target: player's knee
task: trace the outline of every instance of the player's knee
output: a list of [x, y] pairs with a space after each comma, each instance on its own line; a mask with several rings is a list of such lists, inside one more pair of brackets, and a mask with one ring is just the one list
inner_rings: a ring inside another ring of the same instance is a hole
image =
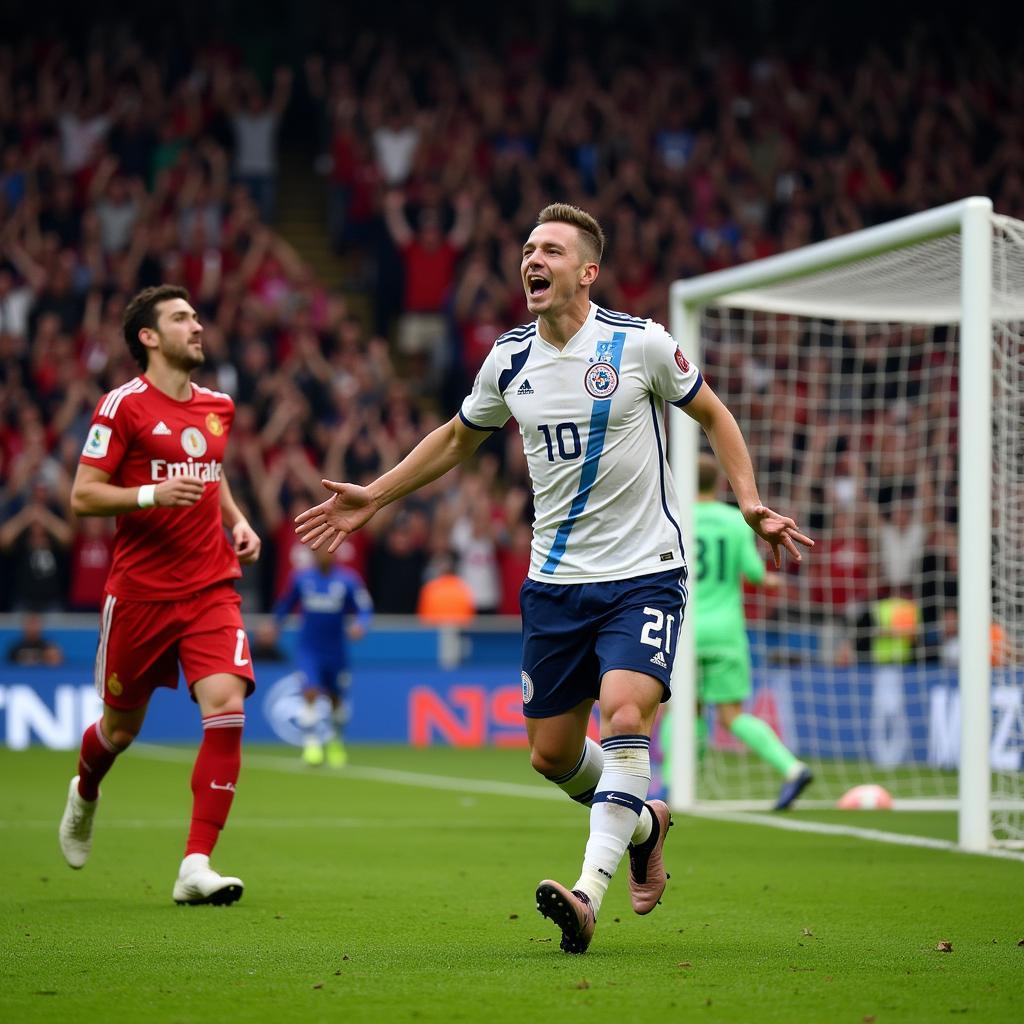
[[111, 745], [116, 748], [118, 752], [122, 752], [129, 747], [136, 737], [138, 732], [121, 726], [110, 729], [109, 734], [105, 728], [104, 732]]
[[207, 697], [203, 703], [203, 716], [244, 713], [244, 698], [239, 695], [232, 695], [219, 699]]
[[614, 736], [637, 735], [648, 735], [649, 727], [640, 708], [635, 704], [628, 703], [615, 708], [607, 718], [604, 734]]
[[244, 713], [246, 688], [244, 681], [237, 679], [220, 679], [200, 680], [193, 686], [193, 695], [198, 704], [204, 718], [212, 715], [239, 714]]
[[572, 765], [565, 767], [566, 762], [564, 756], [557, 752], [545, 750], [541, 748], [534, 747], [530, 752], [531, 765], [536, 772], [548, 779], [562, 775], [567, 771], [571, 769]]

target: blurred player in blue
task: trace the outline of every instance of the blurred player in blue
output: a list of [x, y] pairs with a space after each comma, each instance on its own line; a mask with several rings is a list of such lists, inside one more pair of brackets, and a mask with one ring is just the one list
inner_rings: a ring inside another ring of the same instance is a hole
[[[372, 600], [360, 577], [352, 570], [337, 563], [333, 554], [324, 547], [315, 551], [316, 565], [293, 574], [287, 590], [274, 605], [273, 612], [278, 628], [295, 606], [299, 607], [300, 623], [295, 660], [304, 679], [304, 704], [299, 722], [304, 734], [303, 758], [308, 765], [322, 765], [325, 760], [333, 767], [342, 767], [348, 759], [343, 740], [343, 730], [350, 716], [349, 688], [351, 679], [349, 664], [349, 640], [360, 640], [365, 635], [373, 610]], [[319, 697], [325, 695], [330, 704], [330, 714], [325, 717]]]

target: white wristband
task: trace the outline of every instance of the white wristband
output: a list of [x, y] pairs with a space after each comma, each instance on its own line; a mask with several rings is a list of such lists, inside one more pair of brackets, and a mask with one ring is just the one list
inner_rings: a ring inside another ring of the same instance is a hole
[[137, 501], [139, 508], [149, 508], [155, 505], [155, 484], [139, 485]]

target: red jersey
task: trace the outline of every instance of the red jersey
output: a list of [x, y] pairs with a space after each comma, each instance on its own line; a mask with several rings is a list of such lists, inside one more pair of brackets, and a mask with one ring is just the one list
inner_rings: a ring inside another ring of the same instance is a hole
[[405, 273], [404, 312], [439, 312], [442, 308], [453, 280], [460, 250], [446, 242], [433, 249], [427, 249], [415, 239], [402, 247], [401, 252]]
[[234, 415], [234, 403], [228, 395], [192, 384], [192, 396], [183, 402], [173, 399], [152, 385], [143, 375], [106, 394], [97, 405], [80, 461], [108, 473], [112, 484], [124, 487], [157, 484], [176, 476], [195, 475], [205, 482], [202, 498], [192, 507], [145, 508], [117, 517], [113, 558], [105, 589], [116, 598], [139, 601], [176, 601], [221, 581], [240, 577], [239, 563], [222, 524], [219, 484], [228, 434]]

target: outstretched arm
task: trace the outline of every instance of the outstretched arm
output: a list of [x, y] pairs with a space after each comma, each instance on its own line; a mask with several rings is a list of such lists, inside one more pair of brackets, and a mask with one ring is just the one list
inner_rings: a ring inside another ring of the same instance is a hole
[[399, 464], [366, 487], [324, 480], [323, 485], [334, 494], [325, 501], [296, 517], [296, 532], [302, 542], [316, 549], [326, 542], [330, 551], [335, 551], [347, 535], [362, 527], [382, 508], [436, 479], [470, 456], [486, 438], [487, 433], [469, 428], [456, 416], [427, 435]]
[[781, 547], [785, 548], [791, 558], [799, 562], [802, 557], [796, 543], [809, 547], [813, 546], [813, 541], [798, 530], [795, 521], [774, 511], [762, 504], [758, 493], [749, 452], [739, 427], [731, 413], [705, 382], [694, 398], [683, 408], [704, 430], [719, 461], [726, 473], [739, 503], [740, 509], [749, 526], [770, 545], [776, 567], [781, 567]]

